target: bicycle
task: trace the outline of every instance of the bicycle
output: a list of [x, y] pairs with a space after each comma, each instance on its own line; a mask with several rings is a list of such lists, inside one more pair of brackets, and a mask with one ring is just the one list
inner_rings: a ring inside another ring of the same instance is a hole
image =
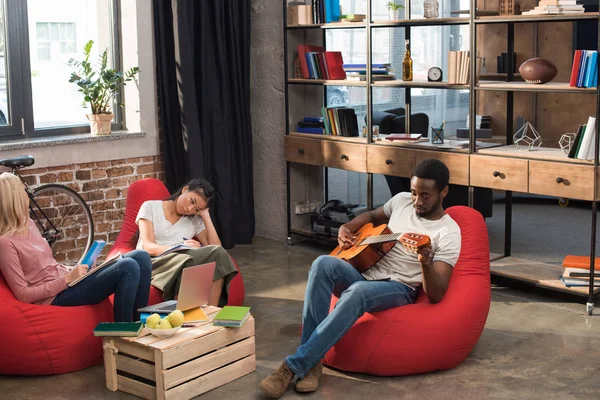
[[34, 189], [29, 186], [19, 172], [21, 168], [33, 166], [35, 159], [28, 155], [0, 160], [0, 165], [11, 169], [12, 174], [16, 175], [21, 181], [30, 200], [29, 207], [31, 219], [35, 222], [39, 229], [41, 234], [51, 247], [54, 257], [60, 262], [75, 260], [68, 260], [68, 250], [77, 250], [79, 256], [78, 263], [90, 248], [94, 237], [94, 229], [92, 216], [89, 208], [83, 198], [74, 190], [67, 186], [59, 184], [45, 184]]

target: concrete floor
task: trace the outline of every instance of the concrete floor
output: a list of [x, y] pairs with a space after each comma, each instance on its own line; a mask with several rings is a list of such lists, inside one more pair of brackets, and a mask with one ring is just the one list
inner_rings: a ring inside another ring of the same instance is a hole
[[[343, 373], [326, 369], [321, 388], [312, 398], [327, 399], [459, 399], [600, 399], [600, 316], [586, 316], [582, 304], [566, 301], [546, 293], [494, 286], [491, 310], [482, 336], [471, 355], [460, 365], [453, 370], [407, 377], [385, 378]], [[289, 247], [279, 242], [257, 238], [252, 246], [237, 246], [231, 253], [242, 267], [246, 288], [246, 304], [251, 306], [256, 322], [256, 343], [257, 371], [249, 375], [203, 395], [202, 399], [264, 399], [258, 388], [259, 381], [279, 365], [285, 356], [293, 352], [298, 343], [304, 291], [308, 268], [313, 259], [327, 250], [323, 247], [302, 245]], [[103, 367], [98, 366], [81, 371], [58, 376], [29, 378], [13, 377], [0, 377], [0, 398], [17, 400], [34, 399], [126, 399], [134, 397], [118, 392], [114, 393], [105, 389]], [[307, 398], [295, 393], [291, 386], [284, 398]]]

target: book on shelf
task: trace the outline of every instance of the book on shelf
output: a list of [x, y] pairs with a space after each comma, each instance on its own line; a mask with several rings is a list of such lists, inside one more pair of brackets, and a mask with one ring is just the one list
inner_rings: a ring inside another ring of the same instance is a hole
[[85, 274], [73, 281], [68, 284], [69, 288], [74, 286], [88, 277], [93, 275], [99, 271], [113, 264], [122, 258], [123, 258], [122, 254], [119, 252], [106, 260], [101, 264], [91, 269]]
[[[567, 255], [563, 260], [562, 265], [564, 268], [581, 269], [586, 269], [589, 271], [591, 264], [591, 259], [589, 256]], [[595, 257], [595, 271], [600, 271], [600, 257]]]
[[569, 84], [572, 87], [588, 88], [593, 87], [597, 87], [598, 83], [597, 71], [598, 67], [598, 54], [597, 50], [575, 50], [573, 58], [573, 62]]
[[343, 107], [327, 107], [321, 109], [323, 120], [323, 129], [325, 134], [329, 135], [349, 137], [355, 137], [359, 136], [357, 115], [353, 108]]
[[540, 0], [537, 6], [530, 10], [522, 12], [522, 15], [556, 15], [571, 14], [584, 13], [585, 11], [583, 4], [579, 3], [575, 0]]
[[596, 145], [596, 118], [591, 116], [590, 116], [580, 139], [579, 143], [577, 143], [576, 153], [574, 158], [582, 160], [594, 160], [594, 150]]
[[343, 80], [346, 79], [346, 74], [343, 68], [343, 60], [342, 53], [338, 51], [325, 51], [324, 47], [311, 45], [302, 44], [297, 48], [303, 79]]
[[[470, 80], [470, 51], [448, 51], [448, 84], [469, 84]], [[481, 57], [476, 60], [478, 64], [476, 70], [479, 71], [480, 67]]]
[[[588, 287], [589, 285], [589, 280], [583, 280], [561, 276], [559, 278], [562, 283], [563, 283], [565, 287]], [[600, 287], [600, 279], [596, 280], [595, 278], [594, 283], [594, 287]]]

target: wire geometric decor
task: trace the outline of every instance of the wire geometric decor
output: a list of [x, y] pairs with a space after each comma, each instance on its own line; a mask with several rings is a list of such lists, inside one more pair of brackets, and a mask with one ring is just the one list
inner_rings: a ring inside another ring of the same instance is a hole
[[568, 155], [574, 143], [576, 137], [576, 133], [564, 133], [559, 140], [559, 145], [563, 152]]
[[514, 134], [513, 139], [514, 143], [517, 149], [520, 149], [520, 145], [527, 145], [529, 151], [533, 151], [540, 147], [542, 143], [542, 139], [540, 135], [534, 127], [528, 121]]

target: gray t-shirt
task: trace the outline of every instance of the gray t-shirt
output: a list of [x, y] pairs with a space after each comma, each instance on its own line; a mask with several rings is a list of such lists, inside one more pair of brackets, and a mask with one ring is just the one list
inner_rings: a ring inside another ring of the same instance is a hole
[[[172, 246], [182, 243], [184, 239], [192, 239], [201, 232], [205, 230], [205, 226], [203, 220], [198, 216], [182, 216], [175, 224], [171, 224], [166, 218], [163, 209], [161, 200], [145, 201], [140, 208], [136, 220], [137, 225], [140, 219], [145, 219], [152, 222], [155, 236], [155, 243], [159, 245]], [[136, 249], [143, 249], [143, 244], [140, 236], [137, 244]]]
[[[383, 207], [384, 212], [389, 218], [388, 226], [394, 233], [409, 232], [424, 234], [430, 236], [435, 261], [442, 261], [454, 267], [459, 257], [461, 246], [461, 234], [460, 229], [456, 222], [447, 214], [438, 220], [430, 220], [417, 216], [413, 207], [410, 193], [401, 192], [388, 201]], [[362, 275], [368, 280], [390, 278], [415, 288], [419, 287], [422, 283], [422, 269], [417, 254], [409, 252], [398, 242], [380, 261]]]

